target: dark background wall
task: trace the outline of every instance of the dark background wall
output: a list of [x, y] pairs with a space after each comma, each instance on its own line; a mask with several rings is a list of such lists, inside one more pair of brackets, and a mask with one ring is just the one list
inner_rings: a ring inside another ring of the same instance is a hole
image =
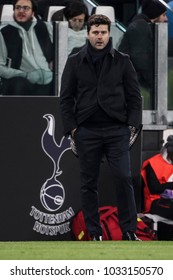
[[[78, 159], [72, 153], [66, 139], [60, 149], [63, 136], [58, 97], [0, 97], [0, 125], [1, 129], [0, 144], [0, 226], [0, 241], [39, 240], [72, 240], [71, 223], [75, 214], [80, 210], [80, 187]], [[99, 201], [100, 205], [116, 205], [116, 196], [115, 187], [111, 173], [105, 160], [101, 165], [99, 183]], [[140, 175], [139, 177], [141, 158], [141, 139], [139, 138], [131, 151], [132, 171], [136, 198], [138, 209], [140, 208]], [[45, 115], [53, 116], [55, 120], [54, 142], [56, 143], [56, 147], [52, 146], [53, 137], [46, 131], [49, 126]], [[45, 207], [46, 206], [56, 206], [62, 200], [58, 196], [60, 189], [64, 190], [64, 201], [56, 211]], [[50, 156], [51, 153], [55, 156], [55, 161], [59, 161], [59, 173], [52, 177], [53, 173], [56, 170], [57, 164], [54, 169], [54, 163]], [[45, 151], [41, 145], [44, 132], [47, 136], [46, 142]], [[42, 204], [40, 194], [42, 188], [43, 197], [44, 202]], [[59, 151], [61, 152], [61, 158]]]

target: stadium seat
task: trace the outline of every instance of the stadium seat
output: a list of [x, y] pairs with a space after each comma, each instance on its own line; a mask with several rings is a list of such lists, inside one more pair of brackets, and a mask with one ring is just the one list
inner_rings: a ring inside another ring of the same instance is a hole
[[61, 21], [65, 20], [65, 18], [63, 14], [63, 8], [64, 10], [65, 6], [49, 6], [47, 18], [47, 21]]
[[111, 21], [111, 22], [115, 23], [115, 11], [114, 7], [110, 6], [97, 6], [95, 9], [95, 14], [102, 14], [107, 16]]
[[9, 4], [4, 4], [6, 5], [2, 5], [1, 8], [1, 12], [0, 21], [2, 22], [11, 21], [15, 20], [13, 18], [13, 5]]

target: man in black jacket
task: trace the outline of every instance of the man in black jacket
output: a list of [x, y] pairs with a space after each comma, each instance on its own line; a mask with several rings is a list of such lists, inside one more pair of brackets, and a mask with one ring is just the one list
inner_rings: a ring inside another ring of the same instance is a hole
[[154, 30], [156, 22], [166, 22], [167, 20], [166, 12], [167, 10], [165, 5], [158, 0], [142, 0], [141, 2], [142, 12], [134, 17], [132, 21], [129, 25], [125, 33], [119, 46], [118, 50], [123, 52], [129, 54], [138, 76], [139, 82], [142, 89], [141, 93], [144, 97], [144, 104], [143, 108], [148, 110], [154, 108], [154, 96], [153, 92], [155, 84], [154, 83]]
[[64, 133], [71, 136], [74, 139], [79, 157], [80, 164], [81, 186], [82, 208], [84, 215], [87, 228], [92, 240], [102, 240], [102, 231], [99, 220], [98, 205], [98, 196], [97, 183], [100, 165], [103, 155], [105, 155], [112, 170], [114, 177], [117, 194], [119, 217], [120, 224], [123, 234], [123, 239], [128, 240], [138, 240], [135, 234], [137, 217], [136, 216], [136, 208], [130, 170], [129, 151], [130, 125], [138, 129], [140, 124], [141, 106], [141, 98], [136, 73], [128, 56], [121, 53], [112, 48], [110, 37], [110, 19], [103, 15], [92, 15], [89, 19], [87, 25], [88, 43], [81, 51], [76, 54], [69, 56], [62, 77], [60, 97], [61, 103], [62, 118], [64, 126]]

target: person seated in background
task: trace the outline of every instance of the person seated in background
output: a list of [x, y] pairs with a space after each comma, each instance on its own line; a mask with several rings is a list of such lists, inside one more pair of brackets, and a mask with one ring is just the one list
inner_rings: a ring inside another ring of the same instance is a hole
[[165, 218], [173, 220], [173, 135], [169, 135], [166, 143], [161, 149], [160, 153], [148, 159], [143, 163], [141, 171], [142, 179], [144, 186], [144, 212], [147, 213], [156, 214]]
[[34, 17], [37, 13], [37, 3], [33, 0], [15, 0], [13, 6], [14, 14], [13, 12], [14, 21], [2, 25], [0, 32], [0, 76], [3, 82], [2, 91], [2, 95], [53, 95], [53, 45], [52, 41], [53, 33], [52, 24], [45, 23], [41, 21], [33, 20]]
[[77, 0], [73, 0], [68, 2], [64, 10], [64, 15], [66, 19], [69, 23], [69, 27], [75, 31], [77, 32], [78, 31], [83, 30], [88, 19], [88, 10], [87, 6], [82, 2], [84, 1]]
[[138, 75], [138, 79], [140, 83], [142, 92], [141, 92], [144, 97], [144, 109], [153, 109], [154, 98], [153, 94], [154, 82], [154, 38], [153, 34], [154, 28], [154, 24], [158, 22], [167, 22], [167, 17], [166, 15], [167, 7], [158, 0], [142, 0], [141, 2], [142, 12], [134, 17], [128, 27], [124, 35], [118, 48], [119, 51], [129, 54], [132, 62]]
[[77, 52], [86, 42], [87, 34], [86, 27], [86, 23], [88, 19], [89, 15], [87, 6], [82, 2], [84, 1], [77, 0], [73, 0], [68, 2], [64, 10], [64, 15], [69, 24], [68, 35], [68, 54], [71, 54]]

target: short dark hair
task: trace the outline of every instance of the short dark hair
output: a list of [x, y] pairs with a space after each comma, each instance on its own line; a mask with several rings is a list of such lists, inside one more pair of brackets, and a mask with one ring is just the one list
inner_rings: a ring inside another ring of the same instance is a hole
[[82, 14], [85, 14], [85, 22], [89, 21], [88, 20], [89, 15], [87, 6], [82, 2], [84, 1], [77, 0], [73, 0], [68, 2], [67, 3], [67, 4], [65, 8], [64, 9], [64, 15], [67, 21], [68, 21], [72, 18]]
[[[31, 2], [32, 6], [32, 11], [36, 14], [37, 14], [38, 6], [36, 1], [34, 0], [28, 0]], [[14, 0], [13, 3], [13, 11], [15, 8], [15, 6], [19, 0]]]
[[110, 31], [111, 23], [110, 19], [106, 16], [101, 14], [94, 14], [90, 16], [87, 23], [87, 30], [88, 34], [91, 28], [91, 26], [96, 25], [96, 26], [103, 25], [107, 25], [108, 27], [109, 33]]

